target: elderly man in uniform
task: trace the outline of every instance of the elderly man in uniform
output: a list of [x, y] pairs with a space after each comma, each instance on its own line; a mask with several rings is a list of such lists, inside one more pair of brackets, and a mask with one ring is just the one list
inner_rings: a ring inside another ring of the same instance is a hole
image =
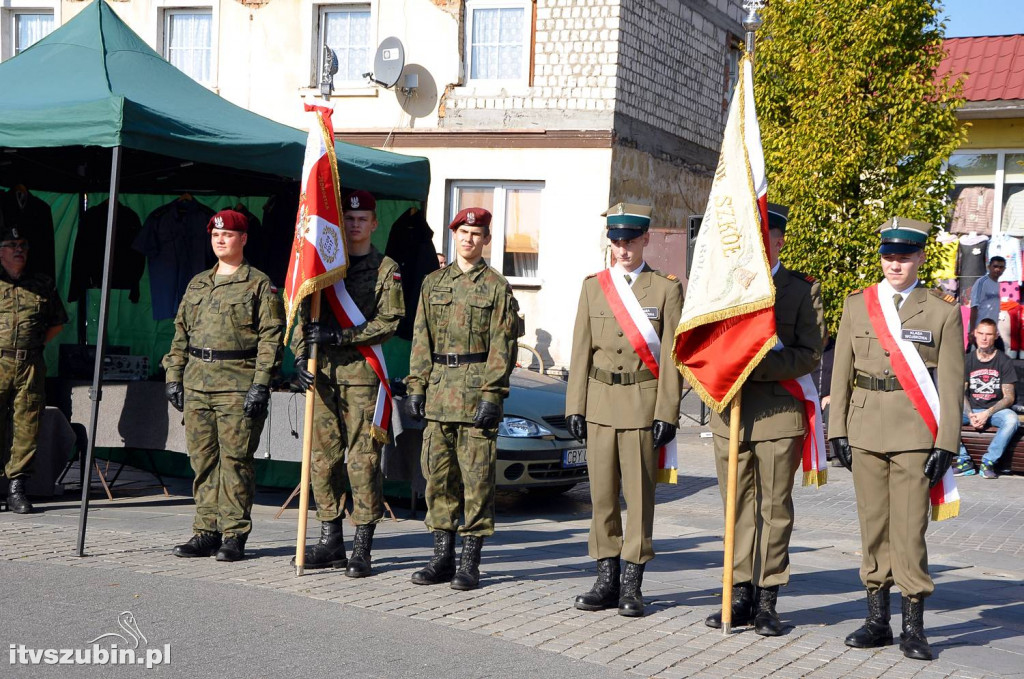
[[43, 346], [59, 333], [67, 318], [53, 280], [48, 274], [27, 272], [29, 242], [18, 227], [3, 228], [0, 224], [0, 460], [5, 462], [3, 473], [10, 481], [8, 489], [8, 503], [12, 511], [19, 514], [31, 513], [33, 509], [25, 490], [26, 479], [31, 476], [33, 459], [37, 449], [39, 425], [45, 406], [45, 385], [46, 367], [43, 358]]
[[[305, 322], [294, 344], [297, 382], [307, 391], [313, 384], [313, 375], [307, 368], [308, 344], [319, 344], [314, 415], [314, 444], [311, 477], [318, 518], [322, 523], [320, 542], [305, 552], [306, 568], [345, 567], [347, 577], [371, 576], [371, 550], [375, 528], [383, 514], [381, 456], [383, 432], [375, 432], [374, 422], [381, 377], [360, 349], [379, 345], [392, 336], [406, 312], [398, 263], [380, 253], [370, 242], [377, 225], [375, 197], [360, 189], [347, 197], [343, 219], [350, 263], [345, 280], [345, 288], [365, 320], [344, 329], [328, 305], [323, 305], [319, 322], [310, 323], [308, 302], [303, 303], [299, 317]], [[342, 528], [343, 518], [342, 501], [347, 481], [352, 486], [353, 518], [356, 528], [351, 559], [346, 560]]]
[[847, 646], [870, 649], [893, 643], [890, 621], [890, 588], [895, 584], [904, 596], [900, 649], [910, 658], [930, 660], [933, 655], [923, 630], [924, 599], [935, 589], [928, 568], [925, 534], [929, 518], [929, 488], [939, 483], [955, 455], [959, 439], [964, 386], [963, 320], [953, 298], [924, 287], [918, 279], [918, 270], [925, 259], [924, 246], [933, 225], [900, 217], [882, 224], [880, 253], [883, 282], [847, 296], [837, 338], [831, 395], [830, 444], [835, 455], [853, 474], [862, 539], [861, 579], [867, 591], [868, 616], [864, 625], [846, 638]]
[[213, 215], [207, 227], [218, 263], [211, 269], [192, 278], [176, 314], [174, 339], [163, 362], [166, 372], [166, 396], [174, 408], [184, 412], [188, 452], [195, 477], [193, 488], [196, 507], [192, 538], [172, 550], [177, 557], [207, 557], [215, 554], [218, 561], [237, 561], [244, 558], [244, 547], [251, 530], [251, 510], [255, 489], [253, 458], [269, 407], [271, 378], [280, 367], [284, 321], [283, 305], [270, 279], [244, 261], [243, 249], [247, 239], [248, 220], [240, 213], [228, 209]]
[[[812, 372], [820, 360], [825, 332], [820, 286], [813, 278], [787, 270], [778, 259], [784, 243], [789, 208], [768, 204], [769, 241], [768, 256], [776, 291], [775, 315], [778, 344], [756, 366], [742, 388], [742, 421], [740, 425], [737, 479], [732, 625], [744, 625], [753, 621], [756, 634], [764, 636], [779, 636], [783, 628], [775, 609], [779, 587], [788, 583], [790, 571], [788, 548], [793, 527], [794, 508], [792, 498], [794, 476], [800, 462], [804, 437], [808, 434], [804, 403], [781, 384]], [[729, 450], [729, 412], [712, 414], [716, 467], [723, 504], [726, 498]], [[715, 612], [704, 621], [712, 628], [721, 628], [721, 612]]]
[[[490, 243], [490, 212], [474, 206], [458, 212], [449, 227], [454, 233], [456, 259], [451, 265], [429, 274], [423, 282], [415, 324], [408, 382], [408, 407], [411, 417], [428, 420], [423, 436], [422, 469], [426, 482], [427, 515], [425, 522], [434, 539], [434, 555], [426, 567], [412, 574], [412, 582], [423, 585], [450, 582], [452, 589], [471, 590], [479, 586], [479, 562], [483, 540], [494, 533], [494, 502], [497, 430], [502, 418], [502, 403], [508, 393], [518, 327], [518, 306], [508, 282], [483, 259], [483, 248]], [[457, 529], [463, 539], [463, 548], [459, 567], [455, 570], [454, 537]]]
[[[678, 422], [682, 380], [672, 358], [674, 335], [681, 314], [683, 298], [682, 286], [676, 276], [656, 271], [643, 260], [644, 248], [649, 244], [650, 206], [619, 203], [604, 213], [614, 264], [612, 268], [584, 279], [574, 329], [566, 406], [568, 431], [580, 442], [587, 441], [590, 488], [593, 511], [589, 537], [589, 555], [597, 561], [598, 579], [591, 590], [575, 599], [575, 608], [591, 611], [617, 607], [619, 614], [630, 617], [643, 616], [644, 605], [641, 589], [645, 564], [655, 556], [652, 544], [655, 487], [659, 465], [659, 449], [674, 438]], [[628, 506], [624, 536], [619, 499], [620, 489]], [[620, 557], [626, 561], [620, 582]]]

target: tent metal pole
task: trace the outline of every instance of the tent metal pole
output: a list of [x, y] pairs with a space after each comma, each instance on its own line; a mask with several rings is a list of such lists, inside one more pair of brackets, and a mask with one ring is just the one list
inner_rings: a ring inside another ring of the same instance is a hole
[[102, 396], [102, 380], [106, 341], [106, 330], [110, 290], [110, 281], [118, 207], [118, 197], [121, 167], [121, 146], [115, 146], [112, 150], [111, 173], [108, 206], [108, 216], [102, 281], [101, 286], [101, 301], [95, 357], [93, 383], [89, 393], [91, 404], [91, 412], [86, 455], [82, 480], [82, 495], [77, 543], [77, 556], [84, 557], [84, 546], [92, 473], [95, 440], [100, 403]]

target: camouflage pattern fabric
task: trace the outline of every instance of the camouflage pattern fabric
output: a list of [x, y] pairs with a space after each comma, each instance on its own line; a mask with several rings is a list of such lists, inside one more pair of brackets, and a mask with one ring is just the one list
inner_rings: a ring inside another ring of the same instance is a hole
[[[464, 273], [456, 263], [430, 274], [424, 280], [415, 324], [408, 382], [409, 394], [426, 394], [426, 419], [444, 422], [471, 423], [480, 399], [500, 406], [508, 393], [509, 377], [514, 360], [518, 325], [518, 305], [507, 282], [497, 271], [481, 261]], [[450, 367], [433, 363], [432, 353], [469, 354], [487, 352], [487, 362]]]
[[4, 475], [10, 479], [31, 475], [33, 459], [37, 448], [39, 423], [45, 406], [45, 384], [46, 368], [42, 354], [46, 333], [51, 327], [63, 325], [68, 319], [52, 279], [44, 274], [26, 274], [17, 281], [11, 279], [0, 268], [0, 349], [28, 351], [24, 361], [11, 357], [0, 357], [0, 461], [5, 462]]
[[[179, 307], [170, 351], [163, 361], [168, 382], [183, 381], [185, 389], [185, 419], [187, 448], [195, 476], [193, 489], [196, 505], [195, 532], [221, 532], [226, 537], [246, 535], [251, 529], [250, 513], [254, 491], [253, 457], [265, 418], [252, 419], [244, 416], [243, 405], [246, 392], [254, 384], [268, 385], [273, 375], [280, 367], [284, 321], [283, 305], [276, 289], [266, 275], [244, 263], [231, 275], [215, 276], [216, 267], [193, 278]], [[220, 351], [257, 349], [256, 358], [206, 361], [188, 354], [189, 346]]]
[[254, 453], [258, 445], [265, 418], [252, 419], [244, 416], [242, 409], [245, 394], [237, 392], [204, 392], [187, 389], [185, 395], [185, 416], [186, 438], [190, 462], [195, 475], [193, 486], [196, 511], [193, 527], [194, 532], [222, 533], [224, 538], [247, 535], [251, 530], [251, 512], [255, 491]]
[[[266, 275], [244, 262], [232, 275], [215, 276], [217, 267], [197, 275], [190, 281], [175, 318], [175, 333], [169, 352], [163, 361], [167, 382], [182, 381], [187, 389], [208, 392], [246, 392], [253, 383], [269, 386], [272, 375], [280, 366], [284, 325], [283, 304], [274, 286]], [[189, 355], [188, 346], [220, 351], [257, 349], [257, 357], [248, 359], [206, 361]]]
[[[428, 509], [425, 521], [428, 530], [457, 531], [464, 536], [488, 537], [494, 534], [494, 497], [496, 478], [496, 429], [477, 429], [470, 425], [429, 421], [424, 431], [421, 464], [426, 483], [425, 495]], [[464, 513], [466, 521], [460, 527], [459, 522]]]
[[[319, 521], [331, 521], [342, 515], [341, 499], [347, 483], [351, 485], [353, 504], [352, 520], [358, 525], [378, 522], [383, 514], [382, 476], [380, 467], [382, 446], [371, 434], [379, 382], [378, 377], [357, 347], [379, 344], [391, 338], [406, 313], [398, 264], [374, 248], [364, 258], [354, 259], [345, 280], [347, 290], [366, 319], [365, 323], [356, 327], [351, 344], [321, 346], [318, 355], [311, 470], [311, 480]], [[309, 302], [304, 300], [293, 344], [296, 355], [302, 355], [307, 350], [301, 326], [309, 320]], [[342, 328], [326, 305], [322, 305], [320, 323], [334, 329]]]

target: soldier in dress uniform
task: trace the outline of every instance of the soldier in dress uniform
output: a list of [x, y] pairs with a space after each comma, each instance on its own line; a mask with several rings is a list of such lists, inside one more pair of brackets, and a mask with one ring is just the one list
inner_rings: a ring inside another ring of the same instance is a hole
[[893, 643], [890, 621], [890, 589], [895, 583], [903, 595], [901, 649], [907, 657], [927, 660], [933, 658], [923, 625], [924, 600], [935, 588], [928, 572], [925, 536], [930, 511], [929, 488], [938, 484], [955, 456], [959, 440], [964, 387], [963, 329], [960, 311], [952, 297], [924, 287], [917, 278], [931, 224], [899, 217], [888, 220], [880, 229], [882, 283], [847, 296], [837, 337], [831, 394], [830, 443], [833, 453], [853, 474], [862, 539], [861, 579], [867, 591], [868, 616], [864, 625], [846, 638], [848, 647], [875, 648]]
[[192, 539], [172, 550], [178, 557], [206, 557], [216, 554], [217, 561], [237, 561], [244, 558], [244, 545], [251, 530], [250, 514], [255, 490], [253, 458], [267, 414], [272, 376], [280, 367], [284, 322], [283, 304], [268, 276], [252, 267], [242, 258], [249, 225], [245, 216], [231, 209], [215, 213], [207, 227], [218, 263], [210, 270], [199, 274], [190, 281], [175, 318], [175, 334], [163, 364], [166, 371], [166, 396], [174, 408], [184, 412], [188, 453], [195, 476], [193, 487], [196, 507]]
[[[484, 538], [494, 533], [494, 502], [497, 430], [502, 418], [502, 402], [508, 394], [510, 374], [513, 366], [518, 326], [518, 306], [508, 282], [483, 259], [483, 249], [490, 241], [491, 214], [481, 207], [461, 209], [448, 227], [454, 232], [455, 262], [426, 276], [423, 283], [415, 322], [408, 383], [408, 406], [411, 417], [428, 420], [424, 433], [421, 461], [426, 484], [427, 517], [425, 522], [434, 539], [434, 555], [427, 566], [412, 575], [414, 584], [436, 584], [450, 581], [452, 589], [469, 590], [478, 587], [480, 553]], [[457, 572], [454, 557], [454, 538], [456, 530], [462, 535], [463, 549]]]
[[[775, 308], [776, 332], [780, 342], [756, 366], [742, 387], [735, 525], [734, 582], [732, 593], [732, 625], [744, 625], [753, 621], [756, 634], [773, 637], [782, 633], [782, 625], [775, 608], [779, 587], [788, 583], [790, 571], [788, 548], [792, 532], [794, 512], [792, 492], [807, 429], [804, 401], [796, 399], [780, 382], [795, 379], [812, 372], [821, 358], [825, 331], [819, 282], [808, 276], [787, 270], [778, 259], [784, 243], [789, 208], [768, 204], [769, 243], [768, 256], [776, 291]], [[718, 484], [724, 504], [728, 475], [729, 441], [729, 411], [711, 413]], [[705, 620], [709, 627], [721, 628], [721, 612], [714, 613]]]
[[[374, 418], [381, 379], [359, 348], [378, 345], [393, 336], [406, 311], [398, 263], [380, 253], [370, 242], [377, 226], [375, 197], [360, 189], [347, 196], [343, 218], [350, 262], [344, 286], [366, 321], [354, 327], [343, 328], [327, 305], [323, 305], [319, 323], [309, 323], [309, 302], [303, 301], [299, 316], [304, 322], [294, 344], [296, 379], [305, 390], [313, 384], [313, 374], [307, 370], [308, 344], [319, 343], [314, 415], [311, 477], [318, 518], [322, 523], [320, 542], [305, 552], [306, 568], [345, 567], [347, 577], [371, 576], [371, 553], [374, 530], [383, 515], [381, 460], [383, 432], [374, 432]], [[351, 559], [346, 560], [342, 529], [343, 517], [342, 498], [346, 489], [346, 479], [351, 486], [353, 502], [352, 518], [356, 526]]]
[[[568, 431], [580, 442], [587, 441], [589, 476], [593, 513], [589, 536], [589, 555], [597, 561], [598, 578], [592, 589], [574, 600], [577, 609], [592, 611], [618, 607], [619, 614], [632, 617], [643, 615], [644, 605], [641, 589], [645, 564], [655, 556], [652, 544], [655, 487], [659, 465], [659, 448], [673, 440], [678, 423], [682, 379], [672, 359], [674, 335], [681, 314], [683, 298], [682, 285], [675, 276], [654, 270], [644, 261], [643, 252], [649, 241], [650, 206], [620, 203], [605, 211], [607, 234], [615, 261], [613, 268], [584, 279], [574, 331], [566, 406]], [[620, 488], [627, 505], [627, 518], [624, 535], [619, 500]], [[654, 371], [639, 351], [657, 364]], [[626, 561], [620, 584], [620, 557]], [[642, 348], [633, 345], [631, 338], [643, 343]]]
[[26, 494], [25, 483], [31, 475], [37, 446], [39, 425], [45, 408], [45, 384], [46, 368], [43, 356], [44, 345], [59, 333], [67, 317], [52, 278], [45, 273], [32, 273], [27, 270], [29, 243], [21, 228], [14, 226], [4, 228], [0, 222], [0, 462], [4, 462], [3, 473], [9, 481], [8, 504], [13, 512], [20, 514], [32, 513], [33, 508]]

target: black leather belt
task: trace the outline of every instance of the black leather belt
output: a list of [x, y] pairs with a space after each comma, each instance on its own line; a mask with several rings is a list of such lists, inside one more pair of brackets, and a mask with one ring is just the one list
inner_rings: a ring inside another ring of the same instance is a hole
[[34, 353], [33, 350], [23, 349], [0, 349], [0, 357], [7, 358], [12, 358], [19, 361], [27, 360], [30, 354]]
[[591, 367], [589, 374], [590, 377], [600, 382], [610, 385], [630, 385], [657, 379], [651, 371], [645, 368], [635, 372], [613, 372]]
[[197, 348], [189, 346], [188, 351], [191, 356], [197, 357], [206, 362], [226, 360], [238, 360], [255, 358], [258, 352], [256, 348], [241, 350], [217, 350], [206, 348]]
[[475, 352], [477, 353], [460, 354], [450, 353], [444, 354], [432, 353], [432, 357], [433, 363], [447, 366], [448, 367], [457, 367], [465, 364], [482, 363], [486, 362], [488, 356], [488, 352]]
[[888, 392], [903, 390], [903, 386], [899, 382], [895, 376], [890, 376], [883, 378], [878, 378], [861, 373], [857, 373], [855, 377], [854, 383], [856, 387], [868, 390]]

